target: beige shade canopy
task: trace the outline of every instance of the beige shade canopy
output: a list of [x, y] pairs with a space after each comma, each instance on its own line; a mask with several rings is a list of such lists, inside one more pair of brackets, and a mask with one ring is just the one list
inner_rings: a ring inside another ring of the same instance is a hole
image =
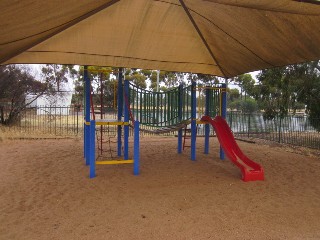
[[53, 63], [126, 67], [200, 73], [229, 77], [255, 70], [320, 59], [320, 6], [318, 1], [307, 0], [303, 1], [283, 0], [274, 1], [268, 0], [208, 0], [204, 1], [198, 0], [88, 0], [84, 1], [72, 0], [11, 0], [0, 0], [0, 64], [27, 63]]

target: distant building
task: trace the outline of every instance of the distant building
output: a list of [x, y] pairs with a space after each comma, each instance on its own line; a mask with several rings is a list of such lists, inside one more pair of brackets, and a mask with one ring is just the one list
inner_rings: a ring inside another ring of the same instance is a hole
[[[69, 115], [69, 108], [66, 107], [71, 105], [72, 93], [73, 92], [60, 92], [53, 95], [45, 95], [38, 97], [40, 98], [34, 99], [37, 97], [34, 95], [27, 95], [26, 98], [26, 103], [30, 103], [29, 107], [33, 108], [37, 107], [37, 115], [49, 114], [54, 115]], [[51, 107], [55, 107], [56, 108], [51, 108]]]

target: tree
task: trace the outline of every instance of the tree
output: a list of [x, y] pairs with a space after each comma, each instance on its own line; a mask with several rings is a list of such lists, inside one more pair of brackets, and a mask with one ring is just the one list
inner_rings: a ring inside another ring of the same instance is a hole
[[320, 61], [309, 62], [263, 70], [257, 75], [258, 84], [256, 84], [251, 80], [249, 76], [242, 75], [232, 79], [242, 85], [243, 89], [246, 93], [257, 101], [259, 108], [264, 110], [264, 119], [272, 119], [278, 115], [283, 117], [290, 112], [295, 113], [297, 109], [306, 106], [306, 112], [315, 128], [320, 130], [319, 122], [320, 116]]
[[[166, 91], [179, 85], [184, 82], [185, 74], [186, 73], [176, 72], [164, 71], [160, 71], [159, 76], [159, 91]], [[157, 87], [157, 70], [152, 70], [148, 76], [151, 82], [150, 88], [152, 91], [156, 91]]]
[[294, 99], [298, 102], [304, 103], [306, 106], [306, 112], [309, 116], [311, 124], [319, 131], [320, 131], [320, 97], [320, 61], [311, 61], [313, 62], [304, 63], [300, 64], [292, 65], [287, 68], [287, 74], [290, 82], [295, 82], [294, 92]]
[[230, 103], [228, 102], [233, 102], [239, 99], [240, 97], [240, 93], [238, 89], [232, 89], [228, 88], [227, 91], [228, 101], [226, 102]]
[[244, 113], [251, 113], [255, 112], [259, 109], [256, 100], [250, 97], [246, 98], [248, 99], [238, 99], [232, 102], [230, 102], [228, 107], [232, 109], [235, 109], [240, 110]]
[[230, 80], [233, 81], [239, 85], [241, 89], [241, 91], [240, 96], [242, 100], [243, 93], [244, 91], [245, 95], [245, 100], [248, 94], [249, 95], [254, 95], [254, 88], [255, 82], [251, 75], [252, 74], [242, 74]]
[[[88, 66], [88, 72], [91, 84], [91, 90], [93, 102], [94, 104], [99, 105], [110, 108], [112, 108], [116, 105], [117, 83], [115, 77], [118, 73], [119, 69], [117, 68], [108, 67]], [[83, 78], [84, 68], [81, 66], [77, 74], [77, 78], [74, 82], [75, 88], [75, 93], [73, 97], [73, 103], [79, 105], [82, 103], [84, 96], [84, 80]]]
[[304, 104], [306, 105], [306, 112], [309, 114], [310, 118], [320, 118], [320, 111], [319, 107], [320, 95], [320, 64], [318, 60], [311, 62], [264, 70], [259, 73], [257, 77], [259, 82], [253, 93], [261, 108], [265, 109], [265, 118], [270, 119], [274, 118], [278, 113], [281, 117], [287, 115], [289, 111], [295, 112], [297, 108]]
[[[50, 84], [47, 82], [41, 82], [35, 79], [35, 78], [31, 73], [31, 69], [29, 69], [20, 65], [8, 65], [6, 66], [0, 66], [0, 123], [4, 125], [10, 125], [14, 124], [19, 120], [21, 112], [29, 105], [39, 97], [45, 93], [50, 87]], [[35, 95], [32, 101], [26, 102], [26, 94], [31, 94]]]
[[258, 105], [255, 99], [254, 99], [250, 97], [246, 98], [248, 99], [242, 100], [241, 101], [240, 105], [242, 112], [247, 113], [252, 113], [257, 111], [258, 109]]
[[42, 76], [45, 82], [51, 83], [53, 88], [54, 88], [55, 92], [60, 92], [61, 90], [61, 85], [68, 82], [69, 79], [74, 77], [77, 73], [77, 71], [75, 70], [73, 65], [65, 65], [51, 64], [47, 64], [43, 66], [42, 66], [41, 70], [42, 72]]
[[191, 84], [191, 81], [197, 81], [198, 85], [208, 85], [210, 86], [215, 84], [219, 84], [221, 78], [212, 75], [206, 74], [187, 74], [188, 78], [187, 78], [190, 82]]
[[125, 75], [125, 79], [130, 81], [134, 83], [137, 86], [143, 89], [145, 89], [147, 86], [146, 81], [149, 75], [150, 75], [149, 71], [145, 70], [142, 70], [130, 68], [126, 68]]

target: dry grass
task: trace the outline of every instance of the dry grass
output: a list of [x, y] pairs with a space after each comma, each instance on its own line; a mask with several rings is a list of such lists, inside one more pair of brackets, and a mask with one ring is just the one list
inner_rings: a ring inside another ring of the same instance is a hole
[[77, 136], [73, 135], [67, 136], [58, 136], [54, 134], [54, 132], [50, 134], [46, 131], [42, 130], [38, 130], [26, 131], [25, 129], [13, 128], [8, 127], [0, 126], [0, 141], [10, 140], [21, 139], [53, 139], [72, 138], [81, 138], [81, 135]]

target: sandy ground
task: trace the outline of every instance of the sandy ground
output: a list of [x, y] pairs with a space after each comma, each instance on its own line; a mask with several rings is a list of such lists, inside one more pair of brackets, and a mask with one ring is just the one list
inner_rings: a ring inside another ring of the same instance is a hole
[[141, 176], [132, 176], [132, 165], [97, 166], [97, 178], [88, 179], [89, 168], [84, 165], [81, 140], [69, 139], [41, 140], [8, 140], [0, 142], [0, 239], [175, 239], [320, 239], [320, 157], [315, 154], [310, 156], [283, 148], [243, 142], [238, 142], [243, 151], [252, 159], [262, 164], [265, 170], [265, 181], [244, 183], [240, 179], [240, 171], [228, 161], [218, 160], [218, 141], [213, 137], [209, 155], [203, 155], [203, 138], [197, 139], [197, 162], [189, 161], [190, 149], [180, 155], [176, 154], [177, 138], [160, 138], [154, 137], [141, 139]]

